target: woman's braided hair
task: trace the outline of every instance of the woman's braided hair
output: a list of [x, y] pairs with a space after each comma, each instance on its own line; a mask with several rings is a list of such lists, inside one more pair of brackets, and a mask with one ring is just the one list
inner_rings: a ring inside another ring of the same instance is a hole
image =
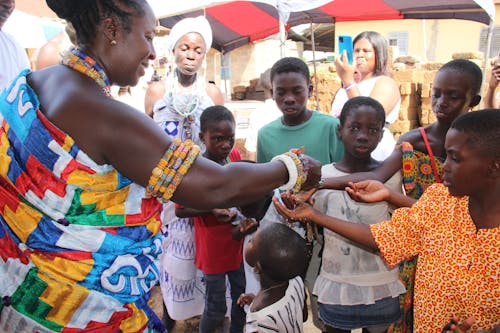
[[71, 23], [76, 33], [76, 38], [79, 45], [89, 45], [94, 39], [96, 35], [99, 23], [104, 19], [108, 17], [116, 17], [126, 32], [131, 32], [131, 16], [143, 16], [145, 12], [144, 8], [146, 0], [50, 0], [46, 0], [48, 6], [61, 18]]

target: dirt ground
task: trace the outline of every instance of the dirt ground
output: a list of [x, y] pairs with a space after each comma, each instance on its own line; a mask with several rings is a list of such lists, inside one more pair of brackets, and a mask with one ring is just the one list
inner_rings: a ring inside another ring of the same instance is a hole
[[[199, 327], [199, 318], [192, 318], [192, 319], [181, 321], [177, 321], [174, 326], [172, 330], [169, 331], [172, 333], [198, 333]], [[154, 287], [152, 293], [151, 301], [153, 310], [155, 311], [161, 319], [163, 314], [163, 309], [161, 292], [159, 287]], [[308, 321], [304, 322], [304, 333], [316, 333], [321, 331], [315, 327], [312, 322], [312, 316], [309, 311]], [[229, 321], [230, 320], [226, 319], [221, 330], [217, 333], [229, 333]], [[310, 308], [310, 304], [308, 307]]]

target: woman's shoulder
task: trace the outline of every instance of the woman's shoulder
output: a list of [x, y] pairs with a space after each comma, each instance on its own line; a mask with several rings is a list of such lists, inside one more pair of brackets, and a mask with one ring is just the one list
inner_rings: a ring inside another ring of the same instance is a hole
[[391, 77], [387, 75], [381, 75], [376, 77], [377, 79], [375, 84], [378, 85], [388, 85], [398, 87], [398, 83]]
[[224, 105], [225, 100], [223, 95], [221, 91], [215, 84], [216, 83], [208, 83], [206, 86], [206, 91], [207, 95], [211, 98], [215, 105]]

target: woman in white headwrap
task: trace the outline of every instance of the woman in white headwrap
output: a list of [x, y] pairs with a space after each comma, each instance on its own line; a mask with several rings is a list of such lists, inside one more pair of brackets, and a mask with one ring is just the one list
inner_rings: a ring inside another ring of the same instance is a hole
[[[224, 99], [220, 90], [213, 84], [206, 84], [200, 72], [204, 59], [212, 44], [212, 31], [208, 22], [203, 16], [193, 18], [187, 18], [180, 21], [171, 29], [168, 46], [174, 57], [174, 69], [165, 79], [157, 82], [151, 83], [146, 94], [145, 106], [147, 112], [167, 134], [182, 140], [190, 139], [199, 145], [199, 119], [203, 110], [210, 106], [224, 103]], [[187, 319], [202, 313], [204, 306], [204, 292], [205, 288], [202, 282], [203, 274], [196, 267], [194, 263], [195, 253], [193, 220], [189, 218], [179, 218], [175, 216], [173, 204], [167, 202], [163, 217], [165, 238], [163, 246], [163, 254], [161, 260], [161, 287], [164, 300], [170, 318], [177, 320]]]

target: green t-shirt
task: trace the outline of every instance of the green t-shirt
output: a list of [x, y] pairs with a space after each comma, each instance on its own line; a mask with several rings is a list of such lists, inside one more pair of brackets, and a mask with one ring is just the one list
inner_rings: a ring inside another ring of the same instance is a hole
[[310, 119], [304, 123], [296, 126], [289, 126], [282, 124], [281, 117], [271, 122], [260, 129], [258, 133], [257, 150], [257, 163], [263, 163], [268, 162], [275, 156], [288, 151], [293, 148], [305, 147], [305, 154], [318, 160], [323, 164], [327, 164], [339, 161], [343, 157], [344, 149], [342, 141], [337, 136], [337, 127], [339, 123], [338, 119], [321, 113], [316, 111], [312, 111], [312, 115]]

